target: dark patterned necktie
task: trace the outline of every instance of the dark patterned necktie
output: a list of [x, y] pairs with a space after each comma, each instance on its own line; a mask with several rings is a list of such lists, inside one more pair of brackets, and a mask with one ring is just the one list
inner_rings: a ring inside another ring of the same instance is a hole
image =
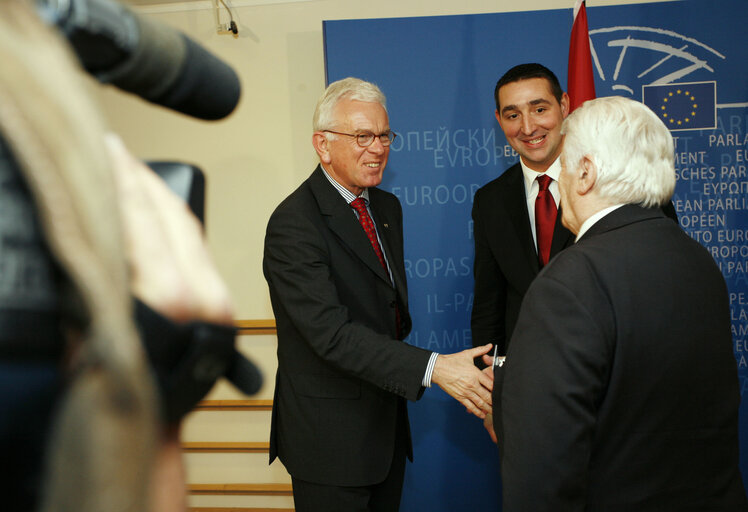
[[539, 187], [539, 191], [535, 203], [535, 214], [536, 232], [539, 261], [541, 268], [547, 264], [550, 258], [550, 251], [557, 214], [557, 207], [549, 187], [552, 181], [551, 177], [547, 175], [542, 175], [537, 177]]

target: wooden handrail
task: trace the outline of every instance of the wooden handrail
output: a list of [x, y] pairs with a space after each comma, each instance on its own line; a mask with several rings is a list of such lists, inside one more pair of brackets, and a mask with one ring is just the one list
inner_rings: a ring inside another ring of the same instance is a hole
[[290, 483], [286, 484], [267, 483], [265, 484], [188, 484], [189, 495], [250, 495], [255, 496], [259, 495], [266, 496], [292, 496], [292, 486]]
[[274, 319], [263, 319], [259, 320], [236, 320], [233, 324], [237, 327], [239, 335], [249, 335], [272, 334], [276, 334], [276, 323]]
[[184, 442], [182, 445], [183, 451], [190, 453], [267, 453], [269, 450], [269, 442]]
[[194, 410], [203, 411], [207, 410], [220, 411], [236, 410], [257, 411], [267, 411], [272, 410], [273, 400], [203, 400], [196, 405]]

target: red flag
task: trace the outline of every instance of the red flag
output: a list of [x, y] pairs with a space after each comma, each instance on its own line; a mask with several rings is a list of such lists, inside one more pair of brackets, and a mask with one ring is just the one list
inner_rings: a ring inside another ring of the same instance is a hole
[[585, 1], [581, 0], [576, 0], [574, 11], [574, 18], [570, 41], [568, 72], [567, 92], [570, 98], [570, 112], [587, 100], [595, 98], [594, 82]]

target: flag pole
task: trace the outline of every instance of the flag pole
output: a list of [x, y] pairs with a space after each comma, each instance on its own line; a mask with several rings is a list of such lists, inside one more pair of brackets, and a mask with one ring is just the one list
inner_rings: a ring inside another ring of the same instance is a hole
[[570, 112], [587, 100], [596, 98], [590, 46], [590, 42], [586, 9], [586, 2], [582, 0], [576, 0], [573, 13], [573, 23], [570, 40], [567, 89], [570, 99]]

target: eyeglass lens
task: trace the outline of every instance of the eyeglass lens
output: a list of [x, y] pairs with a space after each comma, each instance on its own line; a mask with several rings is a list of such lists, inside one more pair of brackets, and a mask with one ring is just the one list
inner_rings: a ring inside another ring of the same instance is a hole
[[[368, 132], [357, 134], [357, 141], [360, 146], [365, 147], [369, 146], [373, 143], [374, 139], [378, 135]], [[395, 138], [394, 132], [389, 131], [378, 136], [383, 146], [389, 146]]]

